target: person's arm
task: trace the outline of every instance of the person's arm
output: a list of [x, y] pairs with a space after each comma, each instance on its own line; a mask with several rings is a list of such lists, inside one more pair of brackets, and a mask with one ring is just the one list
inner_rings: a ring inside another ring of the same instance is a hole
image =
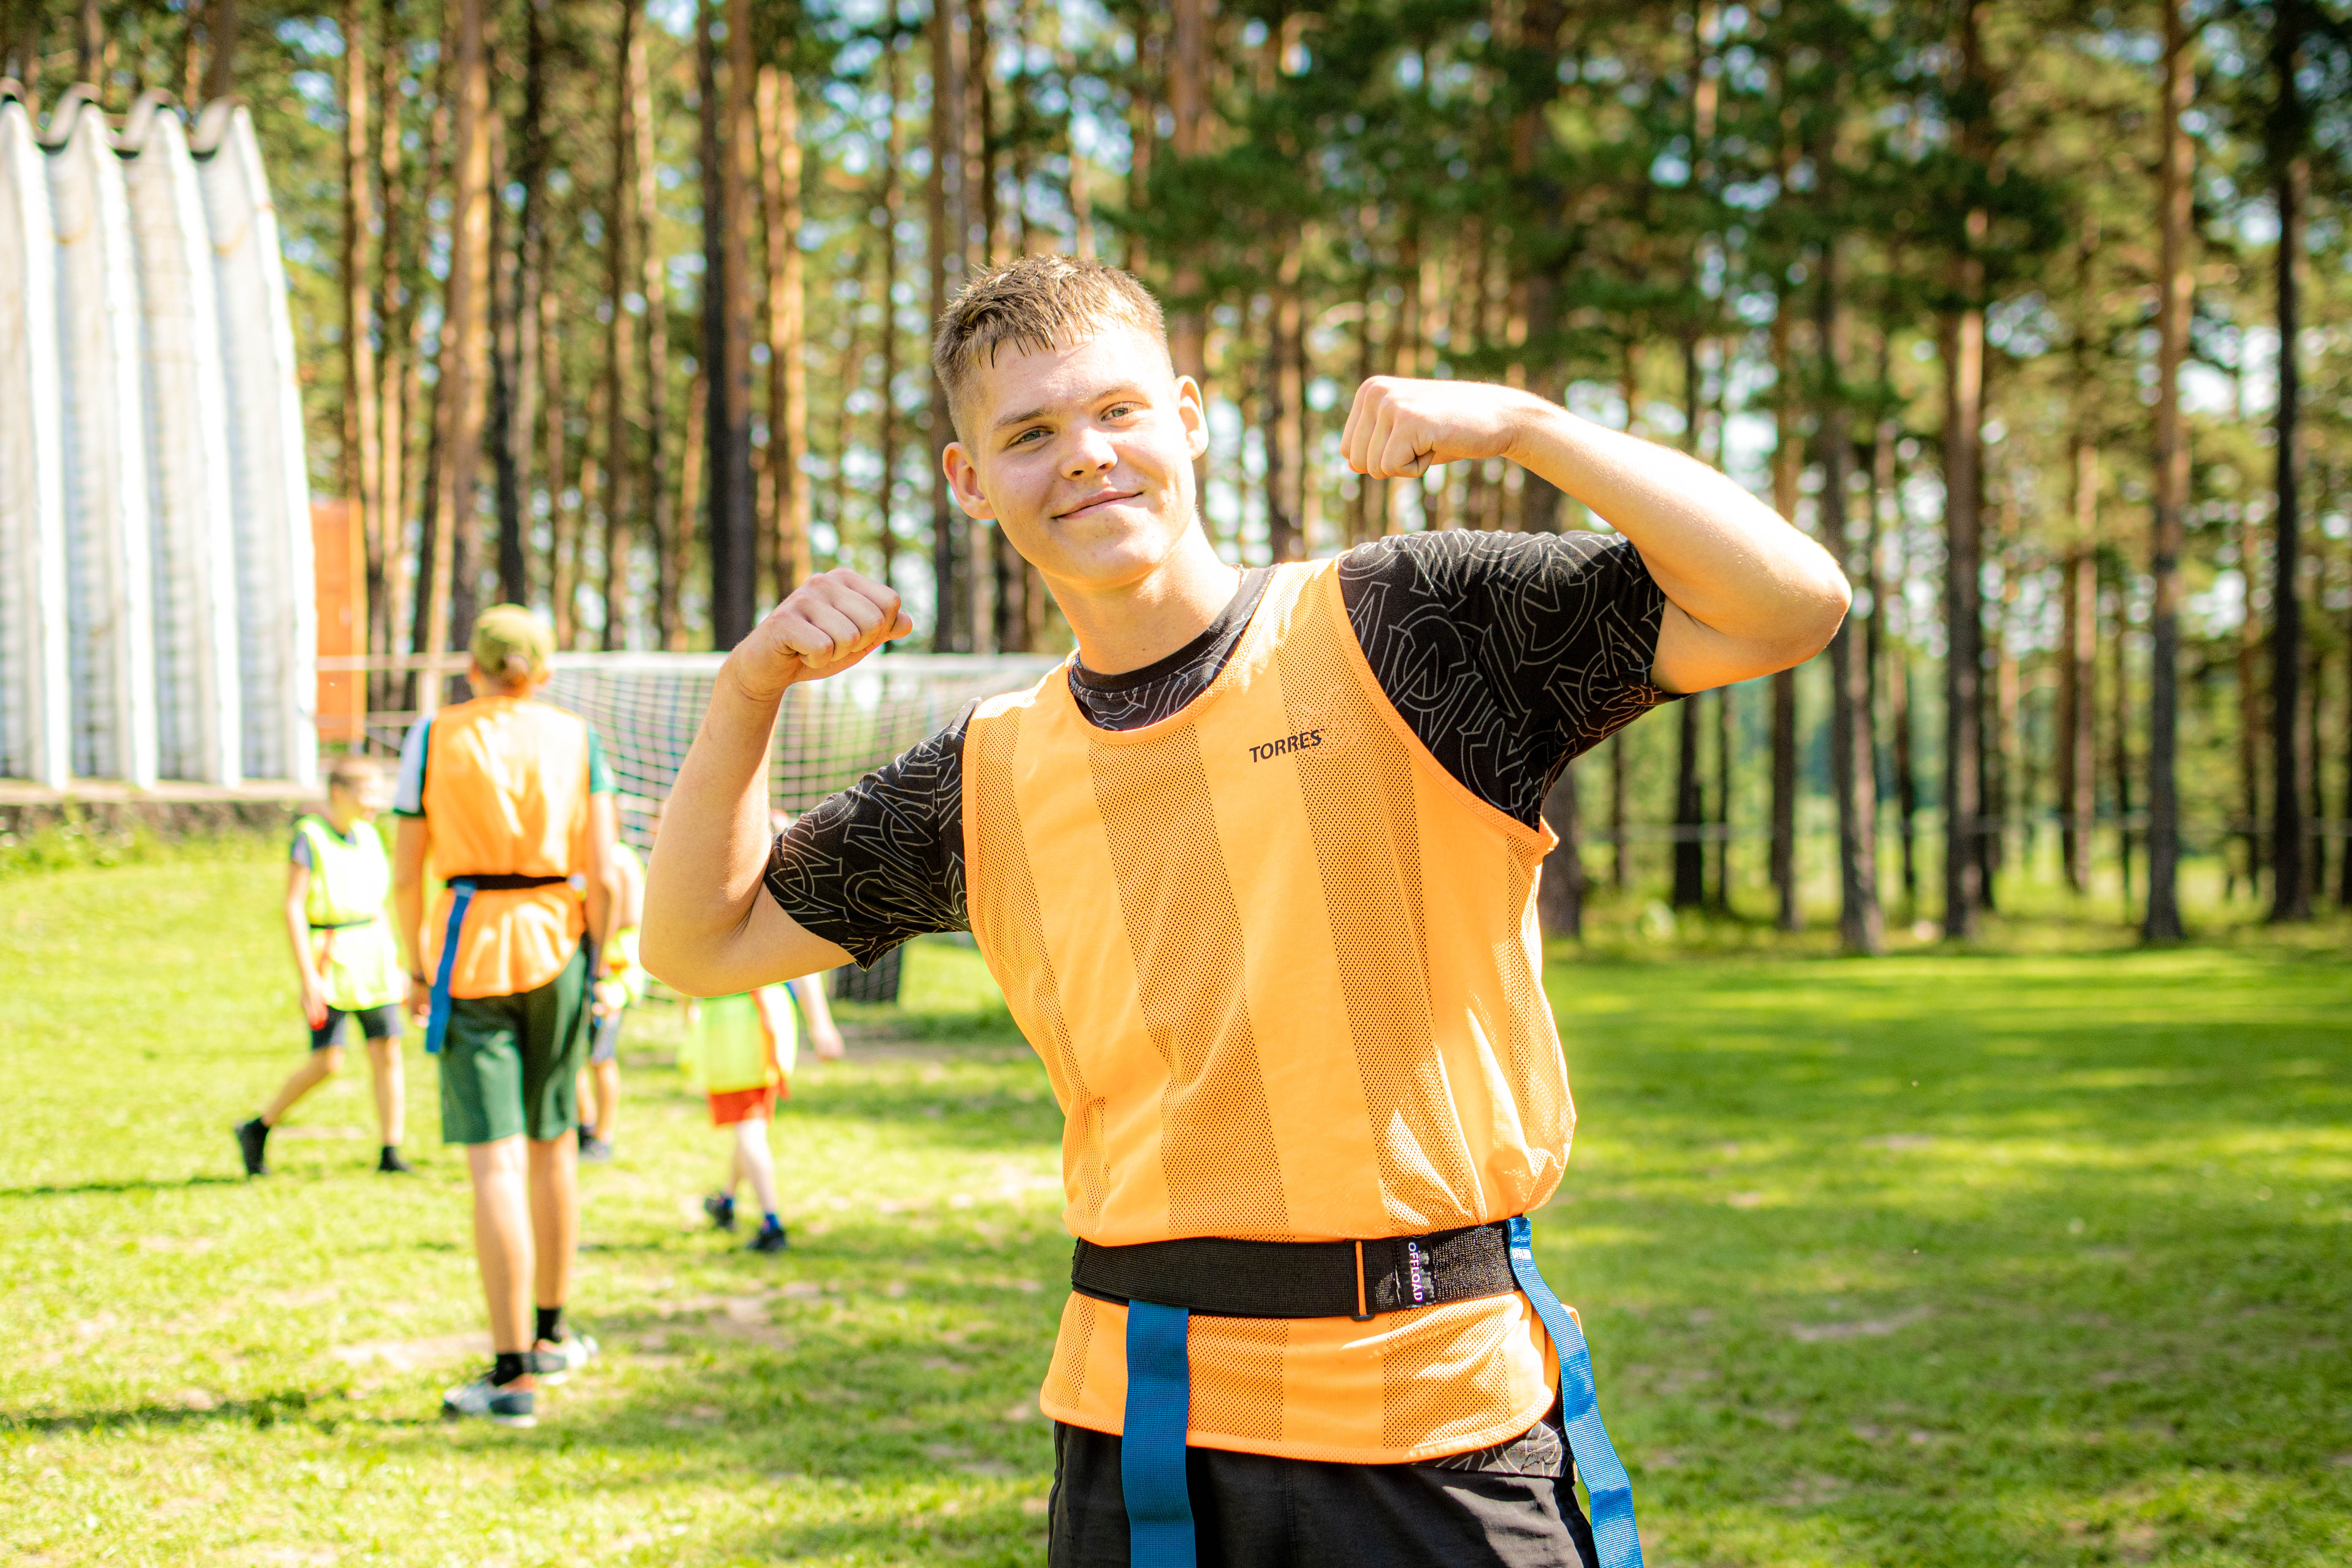
[[395, 933], [410, 979], [409, 1005], [413, 1015], [422, 1020], [429, 1010], [431, 976], [424, 970], [425, 868], [431, 847], [428, 820], [421, 816], [401, 816], [397, 820], [394, 854], [394, 879], [393, 900]]
[[614, 859], [617, 892], [616, 931], [643, 926], [644, 882], [642, 874], [629, 859], [615, 854]]
[[307, 1024], [315, 1030], [325, 1024], [327, 1011], [323, 994], [323, 984], [311, 952], [307, 911], [307, 890], [312, 871], [298, 859], [289, 863], [289, 879], [284, 908], [285, 925], [298, 973], [302, 1008]]
[[825, 974], [821, 972], [804, 978], [793, 990], [807, 1023], [813, 1052], [818, 1059], [836, 1059], [845, 1055], [845, 1047], [840, 1032], [832, 1017], [826, 994]]
[[645, 900], [641, 955], [648, 972], [684, 994], [712, 995], [738, 993], [848, 963], [845, 949], [802, 928], [761, 889], [771, 844], [766, 779], [772, 733], [784, 693], [793, 683], [845, 671], [882, 644], [913, 630], [895, 592], [845, 569], [835, 569], [803, 584], [732, 650], [716, 678], [703, 722], [677, 776], [649, 863]]
[[1827, 645], [1849, 607], [1851, 590], [1829, 554], [1728, 477], [1678, 452], [1586, 421], [1534, 395], [1487, 384], [1374, 377], [1360, 387], [1342, 436], [1349, 468], [1374, 479], [1412, 478], [1443, 462], [1506, 457], [1585, 505], [1632, 541], [1667, 601], [1654, 661], [1654, 681], [1664, 689], [1686, 694], [1788, 668]]

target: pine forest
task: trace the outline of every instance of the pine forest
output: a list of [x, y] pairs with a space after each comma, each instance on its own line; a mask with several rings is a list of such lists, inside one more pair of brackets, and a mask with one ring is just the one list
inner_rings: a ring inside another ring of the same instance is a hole
[[[1801, 670], [1671, 705], [1574, 764], [1548, 813], [1580, 852], [1546, 881], [1547, 919], [1572, 927], [1586, 890], [1619, 889], [1656, 916], [1836, 925], [1846, 950], [1878, 951], [1889, 928], [1966, 937], [2012, 903], [2063, 901], [2159, 941], [2223, 907], [2286, 921], [2352, 901], [2352, 16], [2336, 0], [0, 0], [0, 67], [38, 111], [79, 82], [118, 115], [151, 90], [187, 106], [239, 95], [258, 124], [288, 251], [314, 496], [350, 498], [364, 530], [369, 650], [386, 658], [460, 646], [476, 607], [504, 598], [539, 605], [574, 650], [725, 648], [803, 574], [845, 563], [896, 584], [934, 652], [1064, 651], [1069, 637], [1037, 577], [940, 483], [947, 416], [928, 366], [929, 322], [971, 269], [1023, 253], [1069, 251], [1131, 268], [1165, 301], [1175, 363], [1210, 398], [1205, 524], [1232, 562], [1300, 560], [1402, 530], [1605, 530], [1606, 522], [1499, 462], [1361, 483], [1337, 457], [1353, 389], [1372, 374], [1504, 380], [1725, 466], [1841, 558], [1855, 588], [1853, 613], [1830, 650]], [[373, 706], [415, 706], [386, 672]]]

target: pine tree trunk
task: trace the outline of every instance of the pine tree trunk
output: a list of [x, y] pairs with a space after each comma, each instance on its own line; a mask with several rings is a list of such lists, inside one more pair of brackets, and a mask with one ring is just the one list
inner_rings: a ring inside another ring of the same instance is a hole
[[2129, 614], [2128, 604], [2129, 582], [2119, 580], [2115, 588], [2114, 668], [2111, 687], [2111, 774], [2114, 784], [2118, 827], [2118, 857], [2123, 906], [2127, 922], [2135, 903], [2133, 875], [2134, 836], [2130, 821], [2134, 809], [2132, 782], [2135, 771], [2130, 744], [2131, 693], [2128, 662]]
[[[455, 97], [451, 247], [438, 393], [441, 458], [434, 488], [436, 522], [424, 652], [460, 647], [470, 632], [479, 526], [477, 484], [488, 392], [487, 297], [489, 279], [490, 146], [488, 68], [484, 26], [485, 0], [458, 0], [457, 47], [451, 83]], [[441, 681], [425, 682], [426, 711], [437, 707]]]
[[2304, 16], [2299, 0], [2283, 0], [2275, 8], [2273, 48], [2280, 145], [2273, 149], [2275, 200], [2280, 222], [2275, 265], [2277, 314], [2280, 345], [2275, 426], [2275, 501], [2272, 598], [2273, 890], [2272, 922], [2308, 921], [2313, 911], [2313, 858], [2307, 858], [2296, 730], [2297, 668], [2303, 639], [2300, 593], [2300, 483], [2303, 454], [2300, 424], [2299, 332], [2309, 169], [2301, 143], [2307, 138], [2296, 75]]
[[[698, 68], [700, 97], [700, 167], [705, 253], [702, 358], [707, 401], [704, 464], [714, 647], [730, 649], [751, 630], [755, 619], [756, 584], [754, 495], [750, 458], [750, 323], [743, 236], [745, 193], [741, 164], [749, 85], [733, 59], [749, 47], [749, 7], [744, 0], [701, 0], [698, 9]], [[730, 61], [722, 78], [716, 34], [721, 3], [727, 5]]]
[[1628, 828], [1628, 762], [1626, 754], [1626, 732], [1621, 729], [1610, 741], [1611, 825], [1612, 852], [1612, 885], [1613, 890], [1622, 894], [1631, 881], [1631, 864]]
[[[1832, 787], [1838, 821], [1842, 947], [1848, 954], [1874, 955], [1884, 952], [1884, 920], [1876, 888], [1876, 789], [1868, 715], [1867, 665], [1862, 655], [1861, 617], [1849, 613], [1831, 641]], [[1820, 419], [1822, 478], [1819, 513], [1822, 540], [1851, 578], [1863, 573], [1851, 524], [1848, 483], [1852, 445], [1845, 379], [1851, 320], [1843, 300], [1839, 242], [1832, 237], [1822, 246], [1816, 324], [1822, 359], [1823, 404]]]
[[510, 363], [510, 424], [500, 443], [517, 503], [512, 516], [502, 515], [500, 573], [503, 595], [509, 602], [530, 603], [530, 552], [533, 499], [538, 487], [541, 389], [542, 299], [546, 291], [548, 141], [546, 127], [547, 76], [546, 0], [523, 0], [524, 46], [521, 147], [517, 179], [523, 191], [512, 308], [514, 337]]
[[861, 305], [866, 277], [866, 257], [862, 250], [854, 250], [848, 275], [853, 283], [853, 298], [843, 306], [843, 341], [834, 376], [835, 387], [833, 444], [828, 514], [835, 538], [844, 552], [850, 538], [847, 463], [855, 435], [852, 404], [862, 383], [864, 362]]
[[[1672, 906], [1678, 910], [1701, 908], [1705, 902], [1705, 846], [1702, 835], [1706, 818], [1704, 793], [1701, 779], [1701, 727], [1698, 697], [1685, 696], [1679, 705], [1675, 826], [1672, 860]], [[1683, 343], [1684, 446], [1695, 458], [1699, 455], [1700, 413], [1703, 398], [1696, 338], [1686, 337]]]
[[639, 469], [632, 447], [630, 417], [635, 331], [624, 300], [635, 277], [629, 256], [630, 215], [634, 203], [634, 105], [627, 68], [640, 20], [641, 0], [622, 0], [617, 25], [609, 160], [603, 226], [607, 307], [604, 352], [604, 518], [602, 647], [607, 652], [626, 647], [637, 505], [631, 488]]
[[[1797, 882], [1796, 839], [1799, 786], [1798, 733], [1799, 719], [1796, 671], [1785, 668], [1770, 677], [1770, 837], [1769, 876], [1776, 895], [1776, 925], [1784, 933], [1801, 931], [1803, 920]], [[1798, 503], [1802, 458], [1794, 397], [1794, 368], [1790, 344], [1790, 310], [1785, 300], [1771, 324], [1770, 346], [1778, 386], [1790, 390], [1779, 405], [1772, 469], [1775, 510], [1784, 518], [1794, 520]]]
[[[2184, 934], [2177, 888], [2179, 822], [2177, 768], [2179, 705], [2180, 560], [2189, 483], [2189, 449], [2179, 407], [2179, 379], [2187, 347], [2192, 289], [2189, 258], [2192, 150], [2182, 121], [2195, 89], [2180, 0], [2164, 0], [2164, 84], [2160, 113], [2158, 363], [2156, 412], [2155, 504], [2150, 560], [2153, 581], [2148, 770], [2148, 897], [2144, 932], [2149, 942], [2176, 941]], [[2283, 866], [2273, 871], [2274, 888], [2287, 879]], [[2293, 788], [2291, 772], [2282, 788]]]
[[[516, 447], [522, 437], [518, 407], [520, 272], [520, 237], [508, 233], [510, 217], [502, 194], [513, 179], [507, 158], [504, 116], [491, 112], [488, 288], [487, 291], [489, 377], [486, 445], [492, 469], [493, 514], [497, 526], [492, 542], [501, 602], [522, 602], [527, 593], [522, 555], [525, 500]], [[508, 75], [508, 62], [494, 53], [492, 68], [499, 79]]]
[[[709, 451], [706, 428], [709, 401], [707, 373], [698, 373], [689, 383], [684, 438], [681, 445], [679, 498], [677, 514], [678, 524], [673, 534], [673, 580], [682, 584], [692, 564], [693, 520], [702, 515], [705, 502], [703, 489], [704, 466]], [[682, 624], [679, 637], [685, 641]]]
[[[343, 35], [344, 189], [342, 271], [344, 318], [344, 366], [342, 489], [359, 510], [365, 557], [366, 605], [362, 611], [372, 624], [383, 594], [387, 542], [398, 547], [394, 531], [387, 526], [383, 507], [382, 460], [378, 425], [378, 387], [372, 302], [372, 276], [374, 267], [371, 179], [373, 152], [369, 140], [369, 89], [362, 0], [343, 0], [341, 23]], [[371, 624], [362, 645], [373, 649], [379, 644]]]
[[1573, 763], [1564, 766], [1544, 802], [1541, 814], [1560, 842], [1542, 861], [1538, 902], [1539, 922], [1545, 936], [1580, 940], [1586, 879], [1581, 863], [1578, 791]]
[[993, 73], [994, 46], [987, 0], [963, 0], [965, 79], [962, 157], [968, 268], [973, 272], [1006, 260], [1000, 232], [998, 160], [1001, 148], [996, 124]]
[[2095, 549], [2098, 475], [2096, 448], [2078, 425], [2073, 449], [2074, 532], [2062, 566], [2062, 624], [2058, 724], [2057, 784], [2063, 826], [2062, 854], [2067, 884], [2077, 895], [2088, 892], [2095, 774], [2093, 745], [2095, 675], [2096, 582]]
[[[1171, 148], [1178, 160], [1190, 160], [1206, 153], [1209, 127], [1208, 83], [1210, 40], [1209, 0], [1171, 0], [1171, 34], [1169, 51], [1168, 100], [1173, 123]], [[1180, 376], [1190, 376], [1201, 389], [1204, 407], [1208, 397], [1208, 369], [1205, 357], [1204, 280], [1194, 248], [1186, 246], [1176, 257], [1171, 288], [1173, 307], [1169, 319], [1169, 339], [1175, 370]], [[1205, 494], [1206, 456], [1195, 463], [1196, 484]]]
[[1696, 695], [1684, 697], [1677, 705], [1677, 737], [1675, 833], [1671, 859], [1671, 904], [1676, 910], [1697, 909], [1705, 904], [1704, 848], [1705, 815], [1700, 757], [1701, 744], [1700, 698]]
[[[547, 574], [550, 589], [551, 623], [559, 647], [570, 647], [576, 606], [575, 543], [577, 533], [577, 507], [567, 502], [570, 448], [567, 427], [569, 390], [565, 382], [564, 335], [561, 330], [559, 290], [544, 288], [540, 294], [540, 364], [537, 377], [544, 391], [540, 436], [547, 490], [550, 498]], [[551, 263], [555, 226], [550, 225], [544, 259]]]
[[1288, 230], [1282, 240], [1270, 301], [1271, 327], [1264, 374], [1265, 489], [1270, 560], [1276, 563], [1304, 559], [1307, 549], [1301, 524], [1306, 415], [1298, 340], [1304, 329], [1300, 283], [1304, 237]]
[[899, 173], [903, 149], [900, 127], [901, 56], [894, 42], [885, 58], [887, 154], [883, 163], [876, 240], [884, 265], [880, 296], [882, 373], [879, 398], [877, 445], [881, 460], [877, 521], [882, 582], [893, 584], [898, 541], [894, 519], [899, 432], [895, 394], [898, 367], [899, 335], [893, 312], [900, 266], [897, 232], [903, 206]]
[[1716, 864], [1712, 904], [1717, 911], [1729, 916], [1733, 911], [1732, 878], [1730, 853], [1734, 759], [1734, 705], [1736, 687], [1725, 686], [1714, 691], [1712, 708], [1715, 718], [1717, 768], [1716, 807], [1713, 819], [1721, 830], [1715, 855]]
[[[927, 27], [931, 89], [928, 133], [929, 163], [925, 196], [929, 303], [929, 321], [939, 321], [964, 277], [969, 228], [963, 155], [966, 133], [967, 37], [959, 5], [936, 0]], [[941, 475], [929, 476], [935, 604], [944, 608], [934, 622], [934, 649], [973, 648], [981, 628], [960, 599], [982, 569], [967, 542], [973, 533]], [[945, 388], [932, 376], [926, 408], [925, 447], [940, 454], [956, 438]], [[1003, 583], [992, 561], [983, 568], [999, 579], [994, 596], [998, 624], [989, 629], [995, 647], [1003, 647]], [[979, 531], [993, 542], [995, 529]]]
[[645, 499], [656, 569], [655, 629], [658, 647], [682, 652], [687, 643], [679, 601], [687, 566], [686, 542], [692, 531], [692, 512], [681, 512], [674, 506], [669, 485], [667, 431], [670, 414], [668, 371], [669, 319], [667, 302], [667, 266], [657, 246], [658, 195], [655, 112], [647, 53], [646, 28], [635, 28], [625, 61], [635, 151], [632, 162], [635, 183], [634, 226], [640, 267], [639, 290], [644, 300], [641, 421], [645, 428], [640, 492]]
[[772, 64], [761, 68], [759, 88], [769, 310], [768, 462], [775, 508], [772, 521], [775, 601], [780, 601], [811, 575], [810, 501], [804, 467], [807, 445], [803, 261], [799, 236], [803, 222], [802, 155], [796, 83], [781, 67]]
[[[1983, 263], [1977, 251], [1989, 231], [1989, 216], [1979, 208], [1964, 215], [1962, 251], [1952, 261], [1949, 287], [1961, 304], [1942, 323], [1945, 410], [1943, 453], [1947, 525], [1944, 779], [1945, 845], [1943, 934], [1953, 941], [1974, 937], [1982, 899], [1981, 647], [1981, 440], [1984, 363]], [[1980, 161], [1989, 154], [1985, 104], [1990, 96], [1981, 41], [1982, 0], [1961, 0], [1958, 16], [1961, 91], [1971, 106], [1959, 132], [1963, 155]]]
[[[382, 0], [379, 9], [377, 171], [383, 214], [383, 232], [377, 260], [375, 314], [383, 328], [383, 351], [374, 384], [367, 390], [377, 409], [380, 531], [383, 548], [382, 577], [371, 595], [370, 651], [377, 656], [392, 656], [400, 650], [411, 582], [405, 485], [409, 426], [404, 393], [408, 377], [410, 310], [403, 298], [404, 252], [402, 227], [404, 152], [398, 95], [400, 50], [392, 42], [403, 36], [398, 24], [397, 0]], [[390, 708], [404, 682], [387, 671], [371, 681], [370, 708]]]

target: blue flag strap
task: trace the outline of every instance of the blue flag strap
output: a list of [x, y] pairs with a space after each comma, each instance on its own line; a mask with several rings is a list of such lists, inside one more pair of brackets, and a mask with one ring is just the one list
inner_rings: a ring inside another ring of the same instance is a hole
[[472, 878], [459, 877], [447, 883], [454, 898], [445, 930], [440, 956], [432, 989], [425, 1047], [428, 1054], [437, 1055], [442, 1047], [451, 1010], [451, 989], [455, 965], [464, 918], [476, 890]]
[[1642, 1568], [1642, 1557], [1629, 1479], [1601, 1419], [1589, 1348], [1580, 1328], [1543, 1279], [1533, 1258], [1531, 1222], [1522, 1215], [1507, 1221], [1509, 1257], [1514, 1278], [1535, 1309], [1553, 1343], [1559, 1363], [1563, 1424], [1576, 1468], [1583, 1478], [1590, 1500], [1590, 1520], [1601, 1568]]
[[1129, 1527], [1131, 1568], [1194, 1568], [1197, 1560], [1195, 1531], [1187, 1487], [1185, 1443], [1189, 1416], [1188, 1310], [1131, 1300], [1128, 1306], [1126, 1352], [1128, 1383], [1121, 1447], [1121, 1482]]

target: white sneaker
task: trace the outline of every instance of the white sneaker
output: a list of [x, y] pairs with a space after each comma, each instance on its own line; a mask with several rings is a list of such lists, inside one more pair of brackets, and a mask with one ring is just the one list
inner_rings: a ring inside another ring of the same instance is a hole
[[543, 1340], [537, 1342], [530, 1352], [530, 1369], [537, 1379], [551, 1386], [561, 1384], [599, 1353], [599, 1348], [593, 1337], [567, 1330], [562, 1340], [551, 1342]]
[[445, 1418], [485, 1417], [500, 1426], [526, 1428], [535, 1426], [535, 1394], [530, 1376], [503, 1385], [494, 1384], [487, 1374], [472, 1382], [446, 1389], [441, 1411]]

